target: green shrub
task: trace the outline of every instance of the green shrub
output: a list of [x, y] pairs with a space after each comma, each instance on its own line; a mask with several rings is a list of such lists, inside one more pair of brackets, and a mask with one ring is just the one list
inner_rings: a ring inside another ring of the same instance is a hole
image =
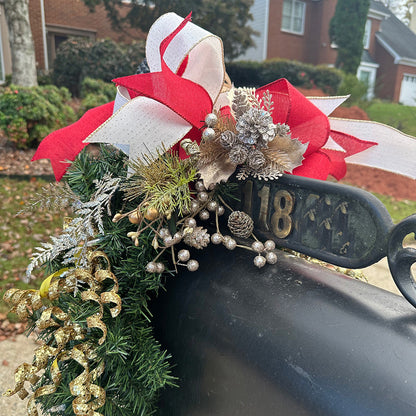
[[67, 104], [71, 97], [66, 88], [59, 88], [53, 85], [34, 87], [18, 87], [14, 85], [0, 89], [0, 127], [4, 132], [10, 142], [14, 143], [17, 148], [24, 149], [36, 147], [45, 136], [56, 129], [64, 127], [75, 120], [74, 110]]
[[339, 69], [331, 68], [323, 65], [319, 65], [315, 67], [316, 72], [315, 75], [315, 85], [323, 90], [324, 92], [332, 95], [337, 93], [338, 89], [342, 82], [344, 75]]
[[52, 77], [54, 83], [59, 86], [64, 86], [68, 88], [74, 96], [80, 96], [82, 82], [84, 78], [88, 77], [109, 82], [116, 77], [130, 75], [135, 73], [138, 65], [142, 60], [144, 56], [144, 45], [142, 41], [131, 45], [118, 44], [111, 40], [107, 39], [98, 41], [94, 43], [86, 40], [70, 39], [60, 45], [56, 55]]
[[46, 70], [38, 70], [37, 73], [37, 77], [38, 85], [43, 86], [48, 85], [52, 85], [53, 83], [52, 79], [51, 72]]
[[345, 103], [346, 106], [350, 106], [359, 104], [362, 101], [366, 99], [367, 88], [366, 84], [358, 80], [356, 76], [352, 74], [344, 74], [342, 82], [339, 87], [337, 93], [339, 95], [350, 95], [350, 97]]
[[378, 100], [372, 100], [371, 102], [367, 102], [365, 108], [366, 111], [371, 120], [383, 123], [389, 125], [410, 135], [416, 136], [416, 107], [407, 106], [397, 103], [389, 102]]
[[261, 77], [261, 63], [253, 61], [239, 61], [237, 62], [231, 62], [226, 64], [226, 70], [232, 81], [236, 87], [253, 87], [257, 88], [263, 85], [263, 81]]
[[114, 84], [105, 82], [101, 80], [93, 79], [88, 77], [83, 80], [81, 87], [81, 97], [82, 101], [80, 111], [80, 116], [86, 111], [90, 109], [107, 103], [114, 100], [116, 93], [116, 88]]
[[227, 71], [231, 79], [236, 86], [258, 87], [269, 83], [281, 78], [285, 78], [294, 85], [306, 88], [317, 87], [328, 93], [333, 94], [336, 92], [342, 80], [342, 72], [336, 69], [323, 66], [315, 66], [294, 61], [282, 59], [271, 59], [263, 62], [245, 61], [232, 62], [227, 64]]

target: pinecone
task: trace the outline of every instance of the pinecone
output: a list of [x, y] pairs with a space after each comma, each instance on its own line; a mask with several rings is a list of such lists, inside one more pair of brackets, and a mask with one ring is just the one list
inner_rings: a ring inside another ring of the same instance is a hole
[[244, 212], [240, 211], [234, 211], [229, 215], [228, 222], [228, 226], [232, 234], [238, 237], [247, 238], [252, 234], [254, 228], [254, 224], [252, 218]]
[[210, 241], [210, 236], [207, 232], [207, 230], [199, 226], [193, 229], [192, 233], [186, 234], [185, 235], [183, 239], [184, 243], [190, 246], [199, 249], [201, 249], [206, 248]]
[[232, 163], [237, 164], [235, 165], [242, 164], [246, 161], [249, 151], [247, 147], [245, 145], [241, 144], [235, 144], [237, 145], [233, 146], [229, 153], [229, 157]]
[[234, 89], [234, 93], [232, 105], [232, 109], [236, 118], [240, 117], [246, 112], [250, 109], [250, 106], [246, 92], [243, 91], [239, 89]]
[[264, 166], [266, 162], [264, 154], [259, 150], [255, 149], [251, 151], [250, 151], [248, 155], [246, 163], [247, 163], [249, 167], [256, 171], [260, 169]]
[[290, 127], [286, 124], [282, 123], [277, 123], [276, 128], [276, 135], [282, 136], [286, 136], [289, 135], [290, 137]]
[[237, 136], [231, 131], [227, 130], [220, 135], [220, 143], [223, 148], [229, 150], [236, 144], [237, 140]]
[[276, 134], [276, 129], [271, 116], [267, 111], [255, 108], [251, 108], [239, 118], [236, 124], [236, 128], [238, 132], [238, 139], [244, 143], [252, 145], [255, 145], [260, 148], [267, 147], [267, 143], [273, 140]]

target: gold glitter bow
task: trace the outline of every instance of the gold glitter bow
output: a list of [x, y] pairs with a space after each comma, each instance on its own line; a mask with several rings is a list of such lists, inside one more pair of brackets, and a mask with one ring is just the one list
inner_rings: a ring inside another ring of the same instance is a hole
[[[15, 372], [15, 388], [7, 390], [3, 395], [10, 396], [16, 394], [23, 400], [29, 394], [23, 385], [27, 380], [33, 387], [41, 378], [36, 374], [41, 370], [46, 368], [51, 359], [53, 360], [50, 370], [51, 378], [53, 384], [40, 387], [35, 391], [28, 401], [27, 410], [29, 416], [38, 416], [36, 405], [36, 399], [41, 396], [54, 393], [62, 378], [58, 362], [72, 359], [78, 362], [84, 369], [83, 373], [70, 383], [70, 389], [75, 398], [73, 402], [73, 409], [76, 416], [99, 416], [97, 409], [105, 404], [105, 392], [103, 388], [93, 383], [103, 372], [105, 367], [103, 361], [90, 372], [90, 361], [95, 359], [95, 348], [91, 341], [85, 341], [86, 333], [81, 326], [71, 320], [71, 316], [55, 305], [45, 309], [36, 323], [37, 327], [42, 330], [55, 327], [52, 338], [57, 346], [43, 345], [35, 350], [34, 361], [32, 365], [25, 363], [19, 366]], [[121, 299], [118, 294], [118, 282], [111, 270], [110, 262], [107, 256], [102, 251], [96, 251], [88, 254], [89, 269], [62, 269], [48, 276], [43, 282], [39, 290], [28, 290], [10, 289], [4, 296], [4, 300], [13, 305], [11, 311], [17, 313], [20, 319], [25, 319], [33, 312], [44, 307], [42, 299], [57, 300], [62, 293], [70, 293], [76, 290], [78, 281], [87, 284], [90, 288], [81, 291], [81, 300], [86, 301], [93, 301], [99, 304], [99, 311], [91, 316], [87, 317], [87, 328], [98, 328], [104, 333], [98, 341], [100, 345], [104, 342], [107, 334], [107, 328], [103, 321], [104, 305], [111, 303], [116, 305], [109, 309], [112, 317], [116, 317], [121, 311]], [[103, 282], [108, 279], [112, 280], [114, 284], [110, 291], [102, 292]], [[69, 341], [84, 341], [72, 347], [67, 348]]]

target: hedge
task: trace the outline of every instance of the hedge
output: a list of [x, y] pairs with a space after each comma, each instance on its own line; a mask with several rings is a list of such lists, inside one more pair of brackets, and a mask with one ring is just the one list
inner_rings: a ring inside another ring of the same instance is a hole
[[226, 67], [228, 74], [236, 87], [260, 87], [281, 78], [287, 78], [293, 85], [308, 88], [317, 87], [330, 94], [335, 94], [343, 78], [342, 72], [336, 69], [325, 66], [315, 66], [299, 62], [282, 59], [272, 59], [261, 62], [249, 61], [240, 61], [228, 63]]
[[82, 82], [81, 87], [81, 91], [80, 95], [82, 100], [81, 105], [79, 112], [79, 116], [81, 116], [88, 110], [107, 103], [114, 100], [116, 95], [116, 86], [112, 83], [108, 83], [98, 79], [94, 79], [87, 77]]
[[67, 87], [73, 95], [79, 97], [81, 92], [81, 85], [84, 78], [88, 77], [109, 82], [114, 78], [134, 74], [139, 64], [143, 60], [144, 54], [144, 43], [140, 42], [129, 45], [118, 44], [113, 41], [108, 39], [91, 42], [87, 40], [73, 39], [69, 39], [61, 44], [58, 49], [54, 63], [52, 78], [54, 85]]

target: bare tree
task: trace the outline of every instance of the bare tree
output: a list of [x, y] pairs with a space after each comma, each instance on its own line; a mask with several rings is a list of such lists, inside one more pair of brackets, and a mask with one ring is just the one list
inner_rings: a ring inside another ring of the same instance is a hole
[[8, 27], [10, 44], [12, 57], [12, 82], [17, 85], [24, 86], [33, 86], [37, 85], [36, 61], [35, 56], [34, 46], [29, 18], [29, 0], [3, 0], [1, 3], [3, 4]]
[[406, 24], [409, 24], [411, 9], [416, 3], [414, 0], [380, 0], [386, 6], [401, 20]]

